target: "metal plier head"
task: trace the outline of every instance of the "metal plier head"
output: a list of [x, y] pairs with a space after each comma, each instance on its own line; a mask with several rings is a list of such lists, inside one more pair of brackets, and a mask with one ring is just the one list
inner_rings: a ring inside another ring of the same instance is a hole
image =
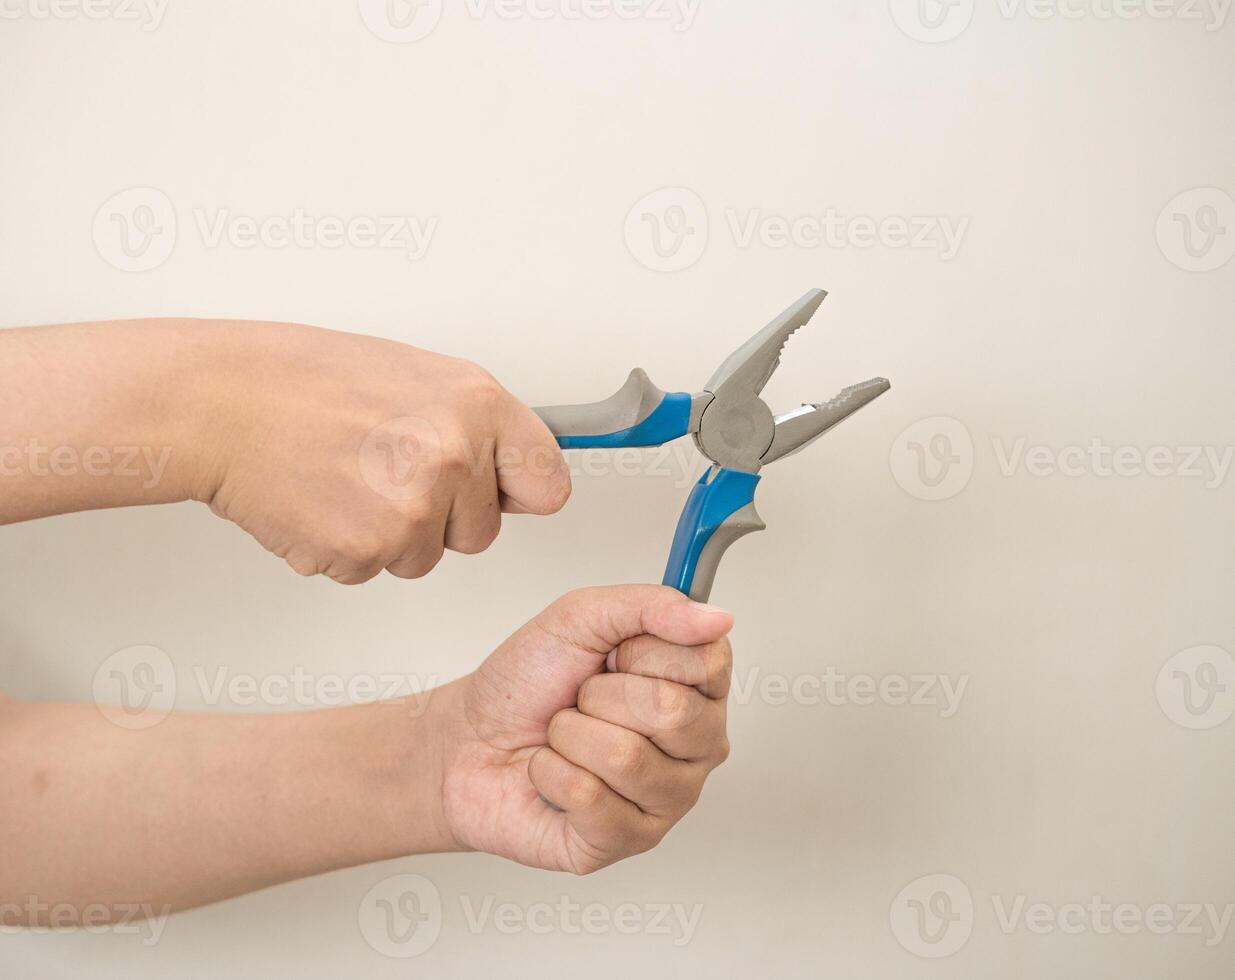
[[690, 428], [700, 452], [721, 467], [757, 474], [762, 466], [801, 449], [889, 389], [891, 382], [879, 377], [846, 388], [826, 403], [807, 403], [790, 412], [775, 417], [760, 395], [778, 366], [787, 339], [811, 319], [828, 294], [823, 290], [814, 288], [730, 355], [709, 379], [701, 393], [693, 397]]
[[801, 449], [891, 388], [887, 379], [877, 378], [846, 388], [826, 403], [808, 403], [776, 417], [760, 395], [776, 369], [788, 338], [811, 319], [828, 294], [815, 288], [728, 356], [699, 393], [665, 393], [640, 369], [633, 370], [621, 390], [606, 400], [590, 404], [536, 409], [563, 448], [611, 448], [659, 445], [691, 433], [701, 453], [714, 464], [690, 494], [677, 529], [663, 582], [701, 601], [706, 600], [721, 556], [735, 539], [765, 526], [754, 508], [753, 495], [761, 467]]

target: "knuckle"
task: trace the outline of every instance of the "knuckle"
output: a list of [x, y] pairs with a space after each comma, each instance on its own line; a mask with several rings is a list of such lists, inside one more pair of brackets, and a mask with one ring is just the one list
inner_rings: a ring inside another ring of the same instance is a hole
[[584, 641], [596, 635], [598, 630], [606, 628], [611, 621], [616, 587], [586, 587], [569, 591], [552, 602], [536, 619], [541, 627], [558, 636], [568, 636], [575, 640]]
[[496, 511], [494, 517], [480, 530], [478, 539], [481, 543], [481, 550], [484, 550], [491, 546], [497, 539], [500, 533], [502, 524], [500, 516]]
[[444, 441], [440, 455], [440, 473], [442, 478], [455, 481], [462, 480], [473, 472], [476, 467], [476, 461], [482, 458], [480, 449], [474, 445], [471, 436], [465, 432], [460, 432]]
[[616, 660], [616, 666], [619, 671], [626, 673], [637, 674], [648, 657], [658, 646], [662, 641], [655, 637], [644, 634], [624, 641], [619, 645]]
[[605, 784], [597, 777], [589, 773], [575, 780], [569, 790], [568, 809], [577, 811], [593, 809], [601, 801], [605, 792]]
[[484, 409], [498, 408], [505, 403], [509, 397], [505, 389], [490, 372], [473, 362], [463, 360], [459, 362], [466, 394], [471, 404]]
[[440, 515], [427, 500], [416, 504], [404, 512], [401, 526], [396, 533], [392, 531], [391, 537], [396, 537], [401, 542], [403, 552], [408, 554], [421, 551], [434, 551], [442, 547], [446, 530]]
[[679, 819], [692, 809], [698, 802], [701, 796], [703, 787], [703, 778], [690, 780], [682, 785], [679, 790], [674, 813], [675, 819]]
[[645, 853], [659, 845], [673, 825], [671, 821], [650, 820], [632, 840], [631, 854]]
[[438, 524], [432, 503], [427, 499], [417, 499], [406, 503], [402, 513], [403, 535], [408, 546], [420, 546], [438, 530]]
[[627, 778], [632, 778], [640, 776], [645, 768], [646, 760], [642, 737], [632, 735], [632, 737], [617, 739], [609, 749], [608, 758], [608, 763], [611, 770]]
[[466, 538], [455, 540], [452, 544], [451, 550], [464, 555], [476, 555], [485, 551], [492, 543], [492, 538], [473, 537]]
[[364, 531], [358, 531], [341, 536], [334, 547], [335, 554], [347, 562], [359, 565], [366, 565], [380, 552], [381, 542], [378, 536]]
[[299, 554], [294, 555], [289, 555], [285, 560], [289, 567], [297, 574], [303, 577], [312, 577], [318, 574], [319, 569], [317, 561], [310, 556]]
[[331, 565], [325, 573], [331, 580], [339, 584], [349, 586], [359, 585], [370, 580], [380, 569], [367, 566], [356, 566], [340, 567]]
[[688, 726], [694, 719], [697, 714], [690, 690], [680, 685], [665, 681], [659, 690], [660, 712], [666, 727], [672, 730], [677, 730]]
[[705, 685], [707, 694], [712, 697], [719, 697], [727, 693], [731, 679], [733, 665], [732, 650], [727, 637], [712, 646], [707, 656]]
[[440, 562], [443, 556], [443, 549], [439, 546], [427, 554], [419, 560], [416, 566], [419, 572], [417, 577], [422, 577], [435, 569]]
[[490, 505], [485, 513], [471, 517], [471, 526], [467, 527], [464, 533], [453, 535], [450, 548], [458, 552], [471, 555], [483, 552], [493, 544], [501, 531], [501, 517], [496, 505]]
[[393, 563], [386, 569], [394, 576], [402, 579], [413, 580], [423, 577], [430, 570], [421, 567], [402, 563]]
[[553, 601], [546, 611], [552, 613], [555, 620], [568, 622], [582, 616], [599, 605], [599, 590], [595, 587], [585, 587], [569, 591]]
[[406, 579], [417, 579], [423, 577], [433, 570], [442, 558], [442, 551], [439, 547], [428, 550], [424, 550], [412, 556], [401, 559], [387, 566], [388, 570], [398, 577]]
[[499, 523], [489, 522], [484, 525], [459, 533], [457, 529], [452, 532], [448, 532], [447, 545], [450, 550], [467, 555], [475, 555], [483, 552], [489, 548], [497, 538], [500, 527]]

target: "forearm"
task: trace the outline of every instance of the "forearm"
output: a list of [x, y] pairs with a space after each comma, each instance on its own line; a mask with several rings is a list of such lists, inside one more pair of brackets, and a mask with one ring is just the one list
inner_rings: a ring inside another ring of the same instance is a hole
[[447, 549], [473, 555], [487, 548], [500, 529], [502, 511], [548, 515], [562, 508], [570, 492], [570, 474], [555, 439], [538, 416], [477, 365], [389, 340], [297, 324], [247, 321], [166, 319], [108, 322], [0, 330], [0, 524], [86, 509], [195, 500], [239, 526], [301, 575], [324, 574], [346, 585], [363, 583], [385, 570], [406, 579], [430, 572]]
[[220, 373], [213, 369], [219, 326], [209, 321], [167, 319], [89, 323], [0, 330], [0, 524], [79, 510], [183, 500], [200, 494], [209, 446], [206, 438]]
[[150, 729], [124, 730], [105, 718], [93, 705], [0, 703], [0, 828], [0, 903], [12, 925], [13, 912], [34, 896], [43, 907], [133, 904], [176, 911], [317, 873], [404, 855], [456, 849], [441, 817], [439, 712], [433, 711], [436, 693], [370, 705], [282, 715], [172, 714]]

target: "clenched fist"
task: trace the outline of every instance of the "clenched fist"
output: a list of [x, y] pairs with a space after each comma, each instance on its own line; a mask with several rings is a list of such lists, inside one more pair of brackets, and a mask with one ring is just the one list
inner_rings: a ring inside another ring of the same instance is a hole
[[570, 493], [570, 475], [553, 437], [535, 414], [504, 390], [491, 375], [471, 363], [383, 340], [291, 324], [247, 323], [216, 326], [212, 357], [222, 396], [205, 440], [209, 450], [194, 494], [209, 503], [215, 513], [238, 524], [302, 575], [323, 574], [345, 585], [364, 582], [385, 569], [400, 577], [415, 578], [430, 572], [446, 549], [469, 554], [485, 550], [499, 532], [502, 511], [548, 515], [562, 508]]
[[[726, 698], [730, 682], [729, 615], [659, 586], [623, 586], [581, 590], [563, 597], [510, 637], [471, 674], [432, 691], [375, 703], [316, 711], [203, 713], [174, 711], [137, 735], [91, 704], [20, 703], [0, 697], [0, 747], [7, 761], [0, 769], [0, 910], [5, 923], [43, 924], [49, 907], [122, 910], [137, 902], [154, 911], [187, 908], [307, 875], [414, 854], [483, 850], [540, 868], [586, 874], [654, 846], [695, 803], [708, 774], [727, 757]], [[24, 900], [41, 895], [42, 911]]]
[[342, 583], [361, 583], [386, 568], [399, 577], [419, 577], [435, 566], [445, 548], [472, 554], [487, 547], [499, 530], [502, 511], [550, 515], [570, 496], [570, 475], [555, 440], [537, 416], [474, 364], [388, 341], [294, 324], [210, 320], [152, 319], [0, 330], [0, 524], [89, 509], [198, 500], [243, 528], [302, 575], [324, 574]]
[[564, 596], [508, 639], [471, 675], [432, 693], [430, 712], [442, 727], [442, 820], [457, 846], [494, 853], [536, 867], [585, 874], [655, 846], [696, 802], [708, 773], [727, 758], [726, 705], [731, 673], [731, 652], [726, 636], [733, 622], [729, 613], [693, 602], [675, 591], [661, 586], [621, 586], [580, 590]]

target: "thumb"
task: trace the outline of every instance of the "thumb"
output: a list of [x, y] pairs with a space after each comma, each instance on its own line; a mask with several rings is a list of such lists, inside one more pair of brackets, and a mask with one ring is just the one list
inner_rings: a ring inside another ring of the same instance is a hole
[[716, 641], [728, 633], [734, 624], [732, 614], [716, 607], [695, 602], [671, 587], [653, 585], [625, 585], [579, 589], [554, 602], [533, 621], [545, 630], [599, 655], [606, 655], [625, 640], [648, 633], [675, 645], [694, 646]]

